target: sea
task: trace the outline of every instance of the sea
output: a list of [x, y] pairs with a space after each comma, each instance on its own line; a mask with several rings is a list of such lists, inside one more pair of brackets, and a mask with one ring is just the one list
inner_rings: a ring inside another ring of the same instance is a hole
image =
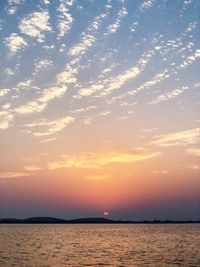
[[116, 267], [129, 266], [156, 266], [160, 267], [169, 266], [191, 266], [196, 267], [200, 266], [200, 224], [101, 224], [58, 224], [40, 225], [14, 224], [10, 225], [4, 224], [0, 224], [0, 267], [42, 267], [95, 266], [112, 266]]

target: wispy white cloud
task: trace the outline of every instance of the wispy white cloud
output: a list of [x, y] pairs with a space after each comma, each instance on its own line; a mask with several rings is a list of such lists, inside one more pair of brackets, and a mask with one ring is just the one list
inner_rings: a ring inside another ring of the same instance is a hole
[[110, 175], [108, 174], [104, 174], [100, 175], [90, 175], [86, 176], [87, 179], [95, 181], [99, 181], [104, 180], [110, 178]]
[[88, 49], [94, 45], [96, 43], [97, 39], [94, 35], [100, 27], [104, 18], [109, 14], [107, 13], [102, 13], [102, 14], [94, 18], [94, 19], [90, 24], [86, 30], [81, 34], [81, 38], [79, 42], [76, 43], [69, 49], [68, 54], [71, 58], [70, 62], [69, 62], [61, 72], [57, 74], [57, 85], [64, 84], [72, 84], [76, 82], [77, 80], [76, 76], [81, 68], [80, 62], [82, 57], [83, 56], [84, 56]]
[[194, 164], [192, 165], [188, 165], [187, 167], [193, 170], [197, 170], [195, 171], [200, 170], [200, 165]]
[[185, 0], [183, 1], [184, 5], [188, 5], [192, 3], [194, 1], [192, 0]]
[[116, 63], [112, 63], [109, 67], [107, 67], [102, 70], [102, 74], [106, 74], [111, 72], [117, 65]]
[[163, 147], [166, 147], [180, 145], [185, 145], [194, 144], [198, 143], [198, 142], [200, 138], [200, 128], [194, 128], [194, 129], [183, 131], [181, 131], [164, 135], [155, 136], [154, 140], [149, 143], [151, 145], [155, 145]]
[[41, 128], [41, 130], [35, 130], [31, 133], [34, 133], [32, 134], [39, 137], [42, 136], [48, 136], [56, 133], [59, 132], [65, 128], [68, 124], [72, 123], [75, 119], [74, 117], [70, 116], [65, 116], [67, 117], [60, 118], [56, 120], [51, 121], [47, 120], [42, 120], [38, 122], [31, 123], [24, 125], [28, 128]]
[[154, 104], [157, 104], [161, 102], [169, 100], [176, 97], [181, 94], [185, 91], [189, 89], [189, 87], [187, 86], [183, 86], [183, 87], [175, 89], [172, 90], [164, 94], [158, 96], [153, 100], [150, 102], [148, 103], [152, 105]]
[[14, 70], [10, 68], [6, 68], [4, 72], [6, 76], [8, 76], [9, 77], [14, 75], [15, 74]]
[[105, 112], [101, 112], [99, 115], [103, 116], [107, 116], [107, 115], [111, 114], [111, 111], [103, 111]]
[[172, 99], [180, 95], [186, 91], [190, 90], [194, 88], [199, 88], [200, 86], [200, 84], [196, 83], [194, 85], [188, 86], [183, 86], [179, 88], [174, 89], [164, 94], [162, 94], [156, 97], [156, 98], [149, 102], [150, 105], [158, 104], [158, 103]]
[[44, 3], [45, 5], [49, 5], [50, 4], [50, 0], [41, 0], [43, 4]]
[[35, 165], [27, 165], [29, 166], [24, 166], [24, 169], [27, 171], [32, 171], [30, 172], [34, 171], [38, 171], [42, 169], [42, 168]]
[[56, 81], [57, 85], [61, 85], [74, 84], [77, 80], [76, 75], [78, 72], [78, 68], [73, 67], [69, 65], [67, 65], [63, 71], [57, 74], [56, 79]]
[[19, 6], [25, 1], [23, 0], [7, 0], [8, 5], [7, 10], [7, 11], [9, 15], [13, 15], [17, 12], [18, 6]]
[[58, 13], [59, 11], [59, 15], [58, 32], [58, 37], [62, 37], [70, 30], [73, 20], [72, 16], [69, 11], [69, 7], [72, 6], [75, 1], [68, 1], [60, 0], [60, 3], [58, 8], [57, 9]]
[[139, 24], [139, 22], [137, 21], [133, 23], [130, 27], [131, 32], [135, 32]]
[[67, 87], [63, 86], [61, 87], [52, 87], [44, 89], [40, 97], [35, 100], [33, 100], [24, 105], [18, 106], [20, 107], [15, 108], [15, 112], [21, 114], [29, 114], [43, 111], [47, 106], [50, 101], [56, 98], [59, 98], [63, 96], [67, 90]]
[[114, 33], [119, 29], [121, 24], [122, 18], [126, 16], [128, 13], [125, 7], [122, 7], [122, 8], [118, 13], [116, 21], [114, 23], [107, 26], [107, 32], [104, 34], [107, 35]]
[[89, 34], [88, 34], [83, 37], [81, 42], [76, 45], [69, 50], [69, 55], [72, 56], [79, 56], [85, 53], [86, 50], [93, 45], [94, 42], [95, 44], [96, 39], [95, 37]]
[[47, 143], [57, 140], [56, 138], [46, 138], [48, 139], [40, 140], [40, 143]]
[[[131, 90], [127, 91], [129, 92], [124, 93], [112, 98], [112, 102], [114, 102], [120, 99], [122, 99], [130, 96], [131, 95], [135, 95], [141, 91], [145, 89], [149, 89], [151, 86], [155, 85], [168, 78], [169, 76], [168, 70], [166, 69], [159, 73], [155, 74], [152, 79], [145, 82], [141, 85], [135, 89]], [[154, 49], [150, 49], [150, 50], [145, 52], [138, 61], [136, 65], [139, 70], [139, 73], [141, 73], [145, 68], [154, 54], [156, 53], [156, 47], [155, 45]]]
[[92, 122], [93, 116], [91, 116], [87, 115], [89, 116], [84, 116], [83, 119], [83, 123], [87, 125], [90, 125]]
[[10, 171], [8, 172], [0, 172], [0, 179], [7, 178], [17, 178], [27, 176], [31, 175], [29, 173], [19, 172], [14, 171]]
[[158, 128], [153, 127], [155, 128], [144, 129], [140, 130], [143, 132], [146, 133], [151, 133], [157, 130]]
[[101, 91], [101, 95], [105, 95], [109, 94], [114, 90], [121, 88], [125, 83], [131, 79], [135, 78], [140, 73], [140, 69], [137, 67], [134, 67], [130, 68], [123, 73], [118, 75], [118, 76], [106, 79], [102, 81], [97, 82], [97, 83], [85, 88], [81, 88], [79, 92], [79, 96], [77, 97], [91, 96], [91, 95]]
[[186, 33], [190, 33], [196, 28], [198, 23], [195, 21], [191, 22], [190, 22], [184, 32], [184, 36], [185, 34]]
[[155, 4], [156, 0], [143, 0], [139, 7], [139, 8], [142, 12], [150, 8]]
[[27, 79], [27, 80], [22, 81], [17, 84], [16, 86], [16, 90], [19, 89], [19, 90], [23, 90], [27, 88], [30, 88], [32, 81], [31, 79]]
[[12, 124], [11, 124], [14, 118], [14, 114], [10, 111], [6, 111], [8, 110], [4, 111], [0, 111], [0, 129], [5, 129], [9, 128]]
[[128, 92], [127, 95], [135, 95], [141, 91], [145, 90], [143, 89], [148, 89], [153, 86], [168, 78], [171, 75], [169, 75], [167, 70], [162, 71], [164, 72], [158, 73], [152, 78], [153, 79], [147, 81], [137, 88], [133, 90]]
[[11, 104], [12, 103], [8, 102], [4, 104], [3, 103], [2, 109], [7, 110], [9, 110], [11, 106]]
[[10, 91], [10, 89], [9, 89], [3, 88], [5, 89], [0, 89], [0, 97], [1, 97], [9, 93]]
[[121, 164], [130, 163], [128, 164], [135, 162], [142, 161], [154, 158], [160, 155], [160, 153], [159, 152], [143, 153], [133, 154], [133, 153], [111, 152], [106, 152], [104, 153], [88, 153], [81, 155], [65, 155], [63, 156], [63, 160], [55, 162], [52, 162], [48, 164], [48, 168], [52, 170], [52, 169], [67, 168], [71, 168], [92, 169], [99, 169], [108, 165], [113, 164]]
[[41, 71], [48, 69], [53, 66], [53, 61], [49, 59], [43, 59], [39, 60], [35, 60], [35, 65], [34, 63], [35, 67], [35, 74], [36, 74]]
[[51, 31], [51, 27], [49, 23], [49, 15], [48, 11], [44, 10], [43, 11], [39, 11], [31, 13], [25, 17], [20, 21], [19, 28], [21, 32], [29, 36], [34, 37], [36, 38], [38, 42], [44, 42], [44, 32], [46, 32]]
[[184, 61], [180, 66], [179, 68], [184, 69], [189, 66], [200, 57], [200, 49], [197, 49], [193, 55], [187, 57]]
[[16, 53], [20, 50], [26, 46], [27, 46], [27, 42], [25, 41], [23, 37], [20, 36], [16, 33], [12, 33], [10, 36], [5, 39], [6, 46], [10, 49], [11, 54], [15, 54]]
[[195, 156], [200, 156], [200, 148], [188, 148], [186, 151], [187, 153]]
[[[90, 24], [86, 31], [81, 34], [82, 37], [81, 40], [72, 47], [70, 49], [68, 53], [71, 57], [79, 57], [83, 55], [86, 51], [96, 43], [97, 39], [94, 35], [101, 26], [103, 19], [107, 17], [108, 15], [108, 13], [103, 13], [100, 15], [95, 17], [93, 21]], [[79, 59], [78, 60], [79, 62]]]

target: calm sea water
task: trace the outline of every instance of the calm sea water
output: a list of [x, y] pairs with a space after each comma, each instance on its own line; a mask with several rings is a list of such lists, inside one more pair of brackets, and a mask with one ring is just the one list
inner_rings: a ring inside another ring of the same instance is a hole
[[20, 267], [46, 267], [50, 266], [54, 267], [75, 266], [177, 266], [200, 266], [200, 225], [124, 225], [88, 225], [0, 225], [0, 267], [7, 267], [15, 266]]

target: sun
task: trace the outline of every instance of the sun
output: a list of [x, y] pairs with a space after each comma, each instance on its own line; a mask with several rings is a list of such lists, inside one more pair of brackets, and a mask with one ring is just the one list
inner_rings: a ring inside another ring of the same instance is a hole
[[109, 212], [108, 211], [104, 211], [103, 214], [105, 216], [109, 216]]

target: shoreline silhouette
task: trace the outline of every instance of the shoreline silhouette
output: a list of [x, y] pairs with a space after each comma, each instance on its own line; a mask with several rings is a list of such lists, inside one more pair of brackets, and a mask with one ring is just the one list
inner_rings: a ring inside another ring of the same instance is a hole
[[196, 224], [200, 223], [200, 220], [149, 220], [142, 220], [138, 221], [130, 220], [117, 220], [100, 217], [82, 218], [72, 219], [66, 220], [68, 219], [62, 219], [54, 217], [31, 217], [29, 218], [24, 219], [10, 218], [1, 218], [0, 220], [0, 224], [183, 224], [190, 223]]

